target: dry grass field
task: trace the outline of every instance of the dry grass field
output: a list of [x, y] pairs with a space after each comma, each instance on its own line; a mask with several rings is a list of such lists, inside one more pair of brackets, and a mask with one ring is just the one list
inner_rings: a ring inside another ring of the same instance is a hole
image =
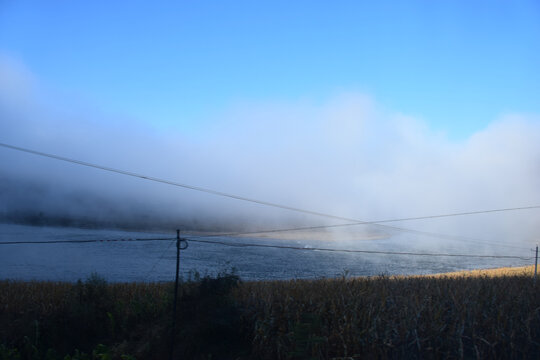
[[406, 276], [299, 281], [256, 282], [243, 284], [235, 294], [250, 313], [254, 336], [253, 343], [258, 352], [269, 358], [287, 358], [290, 354], [308, 358], [514, 358], [536, 358], [540, 353], [540, 289], [532, 284], [533, 267], [484, 270], [427, 276]]
[[[533, 267], [473, 271], [425, 276], [404, 276], [305, 280], [241, 282], [234, 275], [226, 274], [214, 279], [205, 278], [183, 284], [179, 307], [176, 357], [198, 359], [413, 359], [417, 358], [448, 359], [540, 359], [540, 284], [533, 285]], [[133, 283], [108, 284], [98, 277], [91, 277], [87, 281], [76, 283], [0, 281], [0, 359], [16, 358], [27, 359], [65, 359], [68, 353], [71, 359], [83, 359], [82, 353], [86, 352], [89, 359], [125, 358], [160, 359], [167, 355], [172, 303], [171, 283], [151, 284]]]

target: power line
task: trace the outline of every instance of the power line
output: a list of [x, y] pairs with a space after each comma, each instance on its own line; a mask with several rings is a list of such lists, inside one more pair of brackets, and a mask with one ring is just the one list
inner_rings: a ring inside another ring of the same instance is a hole
[[[290, 232], [306, 230], [311, 230], [324, 229], [360, 225], [364, 224], [352, 223], [345, 224], [326, 225], [303, 227], [289, 228], [275, 229], [261, 230], [246, 232], [235, 232], [211, 234], [199, 235], [190, 235], [191, 237], [200, 238], [228, 237], [250, 235], [258, 235], [274, 233]], [[455, 235], [449, 235], [437, 233], [433, 233], [417, 230], [400, 228], [400, 230], [427, 236], [435, 237], [481, 244], [502, 246], [519, 249], [529, 249], [525, 247], [517, 246], [504, 243], [482, 240], [474, 238]]]
[[[533, 258], [526, 258], [518, 256], [506, 255], [489, 255], [467, 254], [437, 253], [396, 252], [392, 251], [362, 250], [344, 249], [309, 247], [300, 247], [280, 245], [245, 243], [235, 243], [220, 241], [194, 239], [190, 237], [185, 239], [191, 241], [201, 243], [221, 245], [233, 247], [254, 247], [267, 248], [286, 249], [306, 251], [321, 251], [332, 252], [359, 253], [389, 255], [402, 255], [421, 256], [444, 257], [458, 257], [481, 258], [500, 258], [513, 259], [530, 260]], [[175, 240], [175, 238], [145, 238], [135, 239], [130, 238], [126, 239], [100, 239], [78, 240], [64, 240], [42, 241], [18, 241], [0, 242], [0, 245], [33, 244], [49, 244], [72, 243], [86, 243], [109, 242], [130, 242], [153, 241], [166, 241]]]
[[[232, 236], [249, 235], [284, 232], [289, 232], [307, 230], [313, 230], [333, 228], [344, 227], [348, 227], [362, 225], [376, 225], [381, 223], [413, 220], [452, 216], [458, 216], [456, 215], [439, 215], [435, 216], [431, 216], [410, 218], [403, 218], [379, 220], [357, 222], [326, 225], [320, 225], [300, 227], [275, 229], [259, 230], [244, 232], [236, 232], [222, 233], [203, 235], [192, 235], [198, 237], [217, 237]], [[397, 229], [404, 231], [442, 236], [442, 234], [430, 233], [412, 229], [398, 228], [391, 227], [389, 228]], [[535, 207], [519, 208], [519, 209], [540, 208], [540, 206]], [[503, 211], [505, 210], [499, 209], [501, 210], [487, 211], [485, 212]], [[443, 236], [454, 237], [451, 235], [445, 235]], [[481, 212], [473, 212], [476, 214]], [[467, 213], [461, 213], [464, 215]], [[514, 209], [518, 210], [518, 208]]]
[[[198, 238], [228, 237], [250, 235], [258, 235], [276, 233], [301, 231], [306, 230], [317, 230], [342, 227], [346, 227], [358, 225], [373, 224], [380, 222], [378, 221], [368, 221], [370, 222], [358, 223], [351, 223], [327, 225], [310, 226], [290, 228], [274, 229], [252, 231], [246, 232], [235, 232], [211, 234], [199, 235], [189, 235], [196, 238]], [[528, 248], [502, 243], [455, 235], [450, 235], [403, 228], [395, 228], [397, 230], [413, 233], [426, 236], [461, 241], [486, 245], [494, 245], [520, 249], [526, 249]], [[391, 229], [395, 227], [387, 226]]]
[[0, 146], [7, 148], [40, 156], [94, 168], [106, 171], [166, 184], [215, 195], [277, 208], [323, 217], [341, 220], [351, 222], [351, 224], [337, 226], [365, 225], [370, 224], [376, 226], [388, 228], [393, 230], [418, 233], [429, 236], [446, 237], [442, 234], [423, 232], [415, 230], [385, 225], [381, 225], [381, 223], [440, 218], [499, 212], [533, 209], [540, 208], [540, 205], [517, 207], [464, 212], [432, 215], [394, 219], [388, 219], [380, 221], [361, 221], [345, 217], [284, 205], [227, 193], [210, 189], [181, 183], [118, 169], [69, 158], [52, 154], [11, 145], [4, 143], [0, 143]]
[[31, 244], [51, 244], [74, 243], [85, 243], [108, 242], [134, 242], [157, 241], [166, 241], [175, 239], [173, 238], [125, 238], [123, 239], [99, 239], [77, 240], [62, 240], [40, 241], [14, 241], [0, 242], [0, 245], [8, 245]]
[[221, 241], [205, 240], [188, 238], [189, 241], [235, 247], [255, 247], [268, 248], [285, 249], [305, 251], [320, 251], [333, 252], [356, 253], [376, 254], [385, 255], [400, 255], [419, 256], [442, 257], [457, 257], [480, 258], [496, 258], [530, 260], [533, 258], [526, 258], [518, 256], [504, 255], [488, 255], [466, 254], [436, 253], [397, 252], [389, 251], [365, 250], [339, 249], [332, 248], [300, 247], [280, 245], [257, 244], [251, 243], [234, 243]]
[[[449, 217], [488, 213], [533, 209], [540, 208], [540, 205], [520, 207], [474, 211], [455, 213], [393, 219], [386, 219], [378, 221], [362, 221], [298, 208], [254, 199], [195, 186], [183, 184], [171, 181], [117, 169], [82, 161], [42, 152], [3, 143], [0, 143], [3, 147], [36, 155], [51, 158], [84, 166], [90, 167], [134, 177], [189, 189], [216, 195], [278, 208], [319, 216], [347, 221], [350, 223], [345, 224], [305, 228], [298, 228], [298, 230], [304, 230], [329, 227], [336, 227], [358, 225], [372, 225], [396, 231], [413, 233], [425, 236], [462, 241], [471, 241], [481, 243], [485, 241], [475, 239], [458, 237], [457, 236], [428, 232], [381, 224], [383, 223]], [[295, 231], [296, 229], [276, 229], [269, 231], [264, 231], [264, 233], [287, 231]], [[513, 247], [506, 244], [502, 246]]]
[[356, 221], [349, 219], [332, 215], [284, 205], [246, 197], [205, 188], [181, 183], [127, 171], [95, 164], [65, 157], [24, 148], [3, 143], [0, 143], [0, 146], [7, 148], [40, 156], [45, 157], [94, 168], [106, 171], [125, 175], [170, 185], [184, 188], [215, 195], [258, 204], [277, 208], [319, 216], [349, 221]]
[[460, 241], [464, 242], [480, 244], [485, 245], [494, 245], [503, 246], [511, 248], [522, 249], [527, 249], [524, 247], [512, 245], [503, 243], [484, 240], [470, 237], [455, 235], [444, 234], [417, 230], [402, 228], [395, 228], [402, 232], [407, 232], [425, 236], [438, 238], [456, 241]]

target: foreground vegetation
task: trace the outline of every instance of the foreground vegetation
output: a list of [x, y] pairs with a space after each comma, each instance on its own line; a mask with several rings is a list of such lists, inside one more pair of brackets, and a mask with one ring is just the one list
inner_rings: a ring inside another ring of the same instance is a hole
[[[351, 278], [308, 280], [242, 282], [233, 274], [221, 274], [215, 278], [195, 278], [182, 284], [175, 338], [174, 358], [197, 359], [227, 359], [432, 358], [465, 358], [540, 359], [540, 284], [533, 286], [532, 267], [449, 274], [431, 276]], [[95, 274], [85, 281], [76, 283], [0, 281], [0, 359], [168, 359], [171, 329], [172, 284], [115, 283], [109, 284]]]

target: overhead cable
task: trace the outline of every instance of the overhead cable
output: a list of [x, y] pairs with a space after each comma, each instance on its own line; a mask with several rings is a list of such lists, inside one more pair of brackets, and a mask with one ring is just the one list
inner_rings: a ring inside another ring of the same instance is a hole
[[124, 238], [122, 239], [99, 239], [77, 240], [61, 240], [39, 241], [14, 241], [0, 242], [0, 245], [7, 245], [30, 244], [51, 244], [74, 243], [85, 243], [108, 242], [134, 242], [157, 241], [168, 241], [176, 238]]
[[[189, 238], [182, 238], [194, 242], [227, 246], [234, 247], [251, 247], [268, 248], [285, 249], [307, 251], [318, 251], [333, 252], [354, 253], [376, 254], [385, 255], [402, 255], [419, 256], [442, 257], [457, 257], [480, 258], [496, 258], [513, 259], [529, 260], [533, 259], [518, 256], [506, 255], [489, 255], [467, 254], [437, 253], [396, 252], [392, 251], [364, 250], [345, 249], [310, 247], [303, 247], [280, 245], [245, 243], [236, 243], [221, 241], [208, 240]], [[95, 243], [100, 242], [104, 243], [111, 242], [130, 242], [153, 241], [170, 241], [177, 238], [147, 238], [133, 239], [130, 238], [126, 239], [100, 239], [78, 240], [63, 240], [41, 241], [18, 241], [0, 242], [0, 245], [31, 244], [47, 244], [76, 243]]]
[[234, 247], [253, 247], [268, 248], [285, 249], [305, 251], [320, 251], [333, 252], [356, 253], [391, 255], [425, 256], [432, 257], [457, 257], [480, 258], [492, 258], [511, 259], [530, 260], [533, 258], [527, 258], [518, 256], [506, 255], [489, 255], [467, 254], [437, 253], [427, 253], [405, 252], [384, 251], [370, 250], [337, 249], [333, 248], [304, 247], [300, 247], [281, 245], [257, 244], [251, 243], [234, 243], [221, 241], [207, 240], [188, 238], [189, 241], [203, 243], [213, 244]]
[[[311, 230], [319, 230], [332, 228], [345, 227], [368, 224], [375, 224], [376, 221], [372, 222], [360, 223], [351, 223], [327, 225], [310, 226], [290, 228], [272, 229], [241, 232], [237, 232], [219, 233], [199, 235], [190, 235], [191, 237], [198, 238], [232, 237], [236, 236], [255, 235], [259, 235], [277, 233], [291, 232]], [[512, 245], [505, 243], [495, 242], [469, 237], [436, 233], [410, 229], [400, 228], [396, 228], [403, 232], [408, 232], [426, 236], [466, 242], [487, 245], [494, 245], [520, 249], [526, 249], [525, 247]]]
[[[56, 155], [12, 145], [0, 142], [0, 146], [11, 149], [36, 155], [50, 158], [89, 167], [152, 181], [215, 195], [277, 208], [329, 218], [351, 222], [349, 225], [339, 225], [341, 226], [360, 225], [364, 224], [379, 225], [379, 223], [406, 221], [470, 215], [488, 213], [522, 210], [533, 209], [539, 209], [540, 205], [536, 205], [496, 209], [452, 213], [393, 219], [389, 219], [378, 221], [362, 221], [345, 217], [299, 208], [246, 197], [197, 186], [190, 185], [168, 180], [104, 166]], [[405, 229], [396, 227], [388, 227], [400, 231], [412, 231], [416, 232], [416, 230]]]

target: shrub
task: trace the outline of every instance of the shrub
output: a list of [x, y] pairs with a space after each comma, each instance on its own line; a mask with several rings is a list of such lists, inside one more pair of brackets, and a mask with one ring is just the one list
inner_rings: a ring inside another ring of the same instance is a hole
[[177, 329], [179, 329], [176, 339], [178, 346], [178, 352], [182, 358], [209, 358], [232, 359], [237, 357], [239, 353], [246, 352], [249, 346], [242, 331], [241, 322], [241, 311], [236, 300], [232, 296], [232, 292], [240, 283], [239, 277], [233, 273], [221, 273], [215, 278], [206, 276], [197, 281], [185, 283], [182, 289], [181, 304], [179, 304], [178, 324]]

